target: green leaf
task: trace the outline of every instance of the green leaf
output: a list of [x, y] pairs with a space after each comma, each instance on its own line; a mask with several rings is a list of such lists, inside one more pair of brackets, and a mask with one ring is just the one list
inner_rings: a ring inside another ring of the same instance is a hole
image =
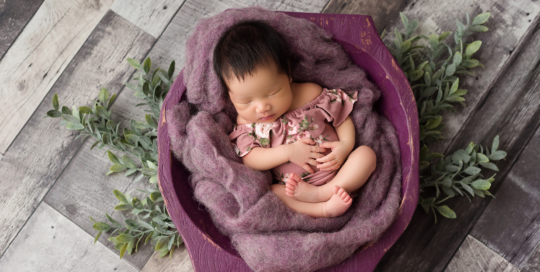
[[101, 235], [102, 233], [102, 231], [101, 231], [99, 232], [98, 233], [96, 237], [95, 236], [94, 244], [95, 244]]
[[79, 107], [79, 112], [83, 114], [93, 114], [93, 113], [92, 109], [86, 106], [83, 106]]
[[446, 71], [446, 76], [451, 76], [455, 73], [456, 69], [456, 65], [452, 64], [451, 64], [447, 66]]
[[442, 116], [439, 115], [434, 118], [432, 118], [428, 121], [426, 125], [425, 124], [426, 129], [432, 130], [433, 129], [439, 125], [442, 119]]
[[144, 207], [142, 203], [138, 198], [134, 197], [132, 200], [132, 205], [137, 209], [144, 209]]
[[439, 37], [439, 42], [446, 38], [447, 37], [451, 34], [451, 31], [446, 31], [442, 33]]
[[482, 190], [486, 190], [490, 188], [491, 184], [489, 181], [483, 179], [479, 179], [471, 183], [471, 186], [476, 189]]
[[135, 163], [131, 158], [132, 157], [126, 156], [128, 155], [123, 155], [122, 158], [122, 160], [127, 167], [130, 168], [137, 168], [136, 164]]
[[157, 130], [157, 124], [153, 118], [152, 115], [148, 114], [146, 114], [145, 117], [146, 121], [150, 127], [156, 128]]
[[98, 96], [98, 98], [102, 103], [103, 105], [107, 105], [105, 104], [106, 102], [109, 98], [109, 93], [107, 89], [106, 88], [102, 88], [101, 87], [100, 92]]
[[53, 103], [53, 107], [57, 112], [59, 108], [59, 103], [57, 94], [55, 93], [54, 97], [53, 95], [52, 105]]
[[492, 153], [488, 156], [489, 160], [493, 161], [497, 161], [502, 159], [506, 157], [507, 155], [508, 154], [504, 151], [498, 150]]
[[438, 36], [434, 33], [433, 32], [430, 36], [430, 44], [433, 50], [437, 49], [438, 45], [439, 45], [439, 41]]
[[120, 259], [122, 259], [127, 249], [128, 245], [126, 242], [122, 247], [120, 251]]
[[123, 83], [129, 88], [137, 92], [141, 92], [143, 90], [139, 87], [140, 86], [129, 82], [128, 82]]
[[117, 96], [117, 94], [113, 94], [110, 99], [107, 106], [107, 109], [109, 109], [115, 100]]
[[174, 243], [175, 239], [175, 235], [171, 235], [167, 246], [168, 250], [172, 250], [171, 249]]
[[157, 166], [152, 162], [151, 161], [147, 161], [148, 167], [155, 170], [158, 170]]
[[161, 192], [159, 191], [155, 191], [150, 194], [150, 199], [155, 202], [161, 195]]
[[151, 68], [151, 60], [148, 56], [144, 62], [143, 66], [145, 74], [148, 74]]
[[482, 13], [476, 16], [473, 20], [472, 25], [478, 25], [482, 24], [486, 22], [490, 16], [490, 13], [488, 12], [484, 13]]
[[496, 150], [497, 151], [499, 144], [499, 135], [496, 135], [493, 141], [491, 151], [493, 154]]
[[460, 52], [456, 52], [454, 55], [453, 60], [453, 64], [456, 66], [460, 64], [462, 60], [462, 56]]
[[448, 165], [447, 166], [446, 164], [445, 169], [448, 171], [452, 173], [454, 173], [460, 170], [459, 169], [457, 166], [450, 164]]
[[124, 165], [119, 164], [115, 164], [110, 167], [110, 171], [114, 173], [119, 172], [120, 172], [127, 169], [128, 168]]
[[168, 240], [166, 236], [162, 236], [158, 241], [155, 247], [155, 250], [160, 250], [163, 246], [167, 244], [167, 240]]
[[172, 61], [170, 65], [168, 71], [168, 75], [170, 81], [174, 73], [175, 69], [175, 61]]
[[468, 29], [474, 32], [486, 32], [490, 29], [488, 27], [481, 25], [475, 25], [468, 28]]
[[109, 150], [110, 151], [106, 151], [108, 152], [108, 156], [111, 162], [113, 162], [115, 164], [121, 164], [116, 155]]
[[152, 184], [157, 182], [158, 180], [157, 181], [157, 176], [153, 176], [149, 179], [149, 183], [151, 183]]
[[130, 204], [119, 204], [115, 206], [114, 209], [117, 210], [124, 210], [131, 209], [132, 207], [132, 205]]
[[465, 56], [470, 56], [476, 52], [478, 51], [481, 46], [482, 42], [478, 40], [479, 41], [475, 41], [467, 45], [466, 49]]
[[67, 129], [70, 130], [80, 130], [84, 129], [84, 126], [82, 124], [78, 123], [68, 123], [66, 126]]
[[448, 218], [452, 219], [456, 218], [456, 216], [455, 212], [446, 205], [441, 205], [443, 206], [435, 206], [439, 213], [445, 217]]
[[97, 115], [100, 117], [105, 119], [109, 119], [108, 112], [106, 109], [98, 105], [96, 107]]
[[400, 47], [400, 50], [403, 52], [407, 51], [411, 46], [411, 42], [410, 41], [406, 41], [402, 43]]
[[495, 171], [499, 171], [498, 167], [494, 164], [490, 162], [485, 162], [483, 163], [479, 163], [480, 165], [484, 167]]
[[140, 226], [141, 226], [149, 230], [154, 230], [154, 227], [146, 222], [145, 222], [141, 220], [138, 221], [138, 222]]
[[405, 28], [406, 29], [407, 29], [409, 24], [408, 19], [405, 15], [404, 13], [400, 12], [400, 16], [402, 21]]
[[56, 110], [51, 110], [47, 112], [47, 116], [54, 118], [57, 118], [62, 116], [62, 113], [60, 111]]
[[131, 175], [137, 172], [139, 170], [135, 169], [128, 169], [125, 174], [126, 177]]
[[446, 177], [442, 182], [442, 185], [445, 187], [450, 188], [452, 185], [452, 181], [450, 177]]
[[68, 115], [72, 115], [72, 114], [71, 110], [67, 107], [66, 106], [62, 106], [62, 110], [61, 108], [62, 114]]
[[136, 60], [131, 58], [127, 58], [127, 62], [134, 68], [138, 70], [142, 69], [141, 68], [141, 67], [140, 63]]
[[488, 157], [481, 153], [477, 153], [477, 160], [475, 160], [479, 163], [482, 163], [489, 162], [489, 161]]
[[466, 173], [470, 175], [475, 175], [481, 172], [481, 169], [477, 167], [471, 166], [467, 168], [463, 171]]
[[461, 183], [461, 185], [465, 190], [466, 191], [474, 197], [474, 192], [472, 188], [468, 185], [464, 183]]
[[421, 94], [422, 97], [428, 97], [432, 96], [435, 92], [436, 91], [438, 90], [438, 87], [431, 87], [429, 88], [428, 88], [422, 91]]
[[93, 225], [93, 228], [99, 231], [104, 231], [106, 232], [110, 230], [111, 226], [106, 223], [102, 222], [98, 222]]
[[457, 78], [452, 84], [452, 86], [451, 86], [449, 94], [451, 95], [456, 92], [459, 84], [459, 78]]
[[127, 199], [123, 193], [118, 190], [114, 189], [113, 192], [116, 197], [121, 203], [125, 204], [129, 203]]

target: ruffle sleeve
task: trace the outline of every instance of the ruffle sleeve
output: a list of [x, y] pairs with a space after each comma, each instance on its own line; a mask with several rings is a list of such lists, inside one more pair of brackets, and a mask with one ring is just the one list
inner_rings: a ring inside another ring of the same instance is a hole
[[341, 89], [331, 89], [323, 88], [324, 98], [320, 100], [316, 107], [324, 110], [326, 120], [333, 123], [331, 124], [335, 127], [339, 126], [349, 115], [353, 109], [353, 105], [357, 100], [357, 91], [349, 95]]
[[248, 154], [253, 148], [258, 147], [270, 147], [270, 136], [272, 132], [273, 124], [271, 123], [253, 123], [251, 124], [243, 125], [239, 125], [234, 128], [233, 132], [229, 135], [232, 145], [233, 145], [238, 156], [242, 157]]

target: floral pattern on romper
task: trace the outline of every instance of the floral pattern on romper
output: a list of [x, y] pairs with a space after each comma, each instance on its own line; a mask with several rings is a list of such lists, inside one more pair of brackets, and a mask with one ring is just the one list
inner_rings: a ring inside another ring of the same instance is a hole
[[[291, 144], [303, 138], [309, 137], [318, 145], [330, 141], [339, 141], [334, 127], [339, 126], [348, 116], [352, 110], [354, 104], [357, 100], [357, 91], [350, 95], [342, 90], [324, 88], [320, 95], [312, 101], [295, 110], [286, 113], [271, 123], [254, 123], [242, 125], [235, 125], [233, 131], [229, 137], [238, 156], [242, 157], [248, 154], [252, 149], [257, 147], [270, 148], [285, 144]], [[273, 178], [282, 184], [286, 182], [292, 173], [296, 173], [305, 181], [314, 185], [322, 185], [331, 180], [338, 171], [322, 171], [314, 166], [308, 165], [316, 172], [311, 174], [302, 167], [289, 161], [272, 169]], [[332, 150], [328, 149], [323, 155], [329, 154]]]

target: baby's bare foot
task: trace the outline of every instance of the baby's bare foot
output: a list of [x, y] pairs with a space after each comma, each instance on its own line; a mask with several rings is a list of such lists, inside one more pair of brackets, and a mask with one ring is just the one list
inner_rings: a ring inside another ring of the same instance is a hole
[[325, 201], [329, 199], [322, 199], [319, 192], [320, 187], [304, 182], [298, 175], [293, 173], [290, 177], [286, 184], [286, 194], [298, 200], [306, 202], [312, 202], [312, 203]]
[[335, 185], [333, 189], [333, 195], [328, 201], [323, 204], [322, 209], [322, 213], [324, 217], [336, 217], [341, 215], [345, 213], [352, 204], [352, 199], [349, 195], [344, 189], [339, 187], [340, 186]]

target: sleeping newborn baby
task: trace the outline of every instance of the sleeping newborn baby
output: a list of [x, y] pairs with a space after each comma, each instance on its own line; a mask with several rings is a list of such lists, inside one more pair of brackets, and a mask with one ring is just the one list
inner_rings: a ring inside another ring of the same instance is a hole
[[290, 54], [284, 37], [264, 21], [243, 21], [231, 26], [220, 38], [213, 52], [213, 68], [227, 91], [238, 114], [237, 122], [230, 137], [236, 151], [246, 166], [261, 171], [270, 170], [278, 184], [272, 184], [272, 191], [292, 210], [315, 217], [335, 217], [344, 214], [353, 202], [351, 196], [364, 184], [376, 167], [376, 154], [369, 146], [361, 146], [353, 150], [355, 142], [355, 131], [353, 123], [349, 115], [357, 98], [357, 92], [349, 94], [340, 89], [326, 89], [314, 83], [302, 83], [292, 82]]

